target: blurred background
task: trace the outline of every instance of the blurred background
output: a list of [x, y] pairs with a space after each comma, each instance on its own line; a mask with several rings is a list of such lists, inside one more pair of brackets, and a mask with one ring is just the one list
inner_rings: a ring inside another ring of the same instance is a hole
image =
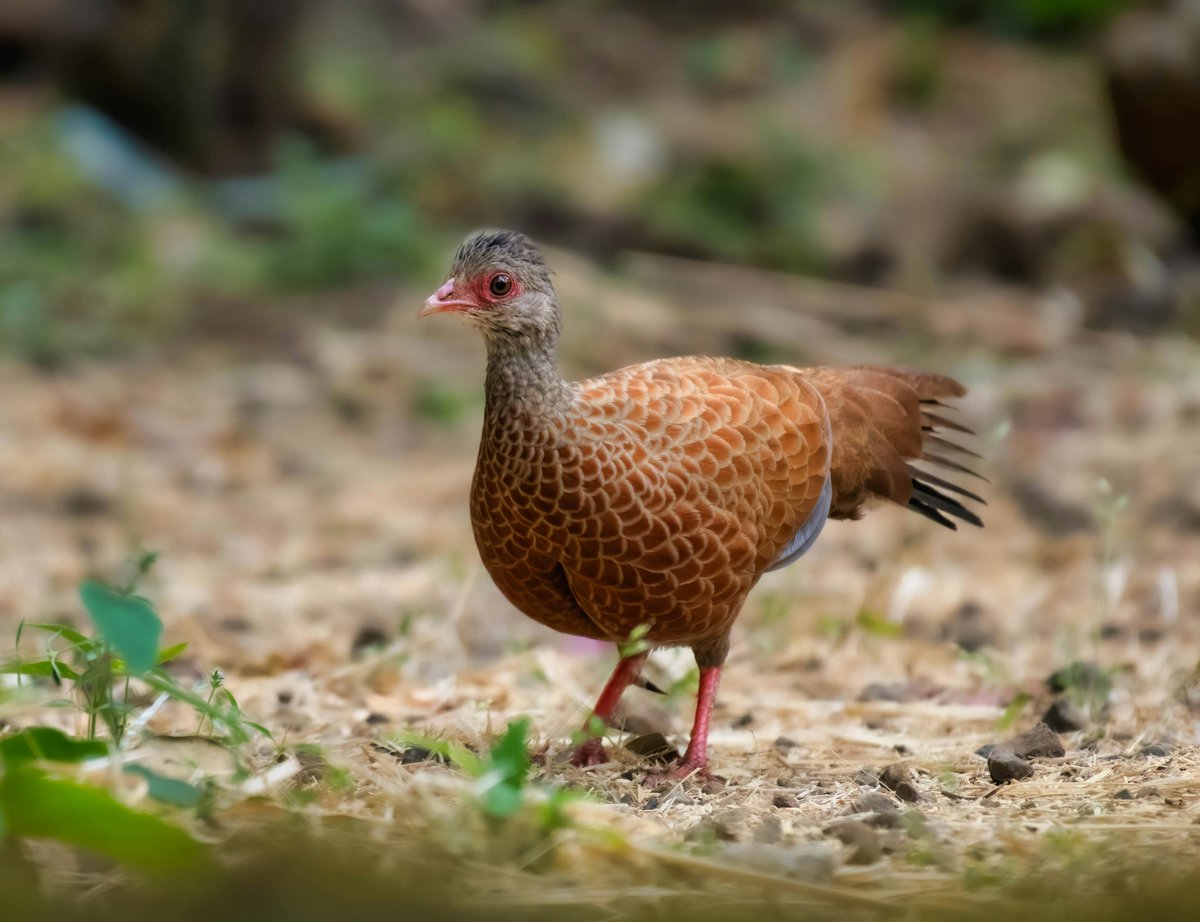
[[[828, 530], [810, 561], [770, 578], [747, 611], [742, 657], [813, 663], [801, 691], [819, 697], [855, 697], [853, 658], [869, 655], [871, 677], [975, 688], [1014, 684], [1079, 654], [1136, 666], [1155, 687], [1195, 666], [1185, 646], [1200, 599], [1200, 485], [1195, 477], [1200, 395], [1200, 4], [1197, 0], [898, 0], [894, 2], [635, 2], [167, 0], [6, 0], [0, 10], [0, 620], [79, 620], [76, 583], [148, 545], [163, 552], [150, 590], [201, 675], [217, 663], [242, 677], [241, 691], [298, 733], [341, 721], [294, 689], [366, 649], [389, 650], [388, 668], [343, 693], [362, 733], [403, 713], [427, 716], [446, 690], [413, 692], [407, 682], [446, 678], [549, 637], [506, 606], [478, 570], [465, 504], [482, 410], [482, 348], [474, 334], [450, 322], [414, 320], [424, 296], [441, 282], [459, 235], [482, 224], [520, 228], [548, 246], [565, 308], [564, 372], [582, 376], [662, 354], [705, 352], [796, 364], [882, 361], [923, 365], [959, 376], [973, 387], [966, 411], [993, 482], [986, 533], [950, 535], [896, 509]], [[548, 732], [574, 725], [591, 690], [540, 660], [530, 673], [568, 683]], [[881, 627], [914, 642], [875, 650], [847, 640]], [[962, 654], [995, 650], [990, 666]]]
[[202, 336], [244, 341], [336, 305], [369, 321], [390, 287], [436, 281], [457, 235], [478, 225], [509, 225], [615, 267], [622, 252], [637, 251], [786, 272], [927, 296], [965, 297], [1000, 290], [1015, 323], [1053, 299], [1064, 323], [1141, 332], [1200, 329], [1196, 241], [1200, 231], [1200, 13], [1194, 0], [1080, 0], [688, 3], [371, 0], [349, 4], [271, 0], [8, 0], [0, 11], [0, 332], [7, 353], [44, 367]]

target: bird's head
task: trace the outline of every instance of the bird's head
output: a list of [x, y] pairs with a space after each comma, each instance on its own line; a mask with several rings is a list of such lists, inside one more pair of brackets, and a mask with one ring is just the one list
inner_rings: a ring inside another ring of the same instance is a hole
[[487, 334], [557, 334], [559, 327], [559, 310], [549, 271], [539, 249], [527, 238], [518, 232], [505, 230], [484, 230], [471, 235], [463, 241], [455, 255], [447, 281], [427, 299], [418, 317], [450, 312], [464, 316]]

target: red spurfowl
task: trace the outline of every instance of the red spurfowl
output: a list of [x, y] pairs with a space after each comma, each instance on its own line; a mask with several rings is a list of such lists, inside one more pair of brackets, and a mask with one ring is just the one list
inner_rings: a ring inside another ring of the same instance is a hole
[[[732, 628], [749, 592], [765, 572], [793, 563], [813, 545], [827, 519], [857, 519], [873, 498], [899, 503], [952, 530], [955, 518], [980, 526], [981, 520], [952, 495], [983, 502], [977, 495], [911, 465], [921, 460], [966, 473], [951, 456], [964, 451], [938, 434], [943, 430], [967, 431], [942, 415], [943, 400], [965, 394], [960, 383], [938, 374], [887, 367], [800, 368], [707, 357], [664, 358], [579, 382], [563, 381], [556, 364], [561, 315], [548, 269], [537, 247], [515, 231], [485, 231], [466, 238], [455, 256], [450, 277], [427, 301], [420, 316], [452, 311], [469, 319], [485, 336], [487, 351], [485, 418], [469, 508], [481, 560], [505, 596], [527, 616], [560, 632], [620, 643], [640, 628], [650, 646], [686, 645], [692, 648], [701, 674], [695, 720], [687, 752], [668, 777], [706, 771], [708, 724]], [[639, 679], [645, 651], [622, 657], [593, 710], [595, 717], [608, 722], [624, 689]], [[574, 763], [588, 766], [606, 761], [600, 740], [592, 738], [574, 753]]]

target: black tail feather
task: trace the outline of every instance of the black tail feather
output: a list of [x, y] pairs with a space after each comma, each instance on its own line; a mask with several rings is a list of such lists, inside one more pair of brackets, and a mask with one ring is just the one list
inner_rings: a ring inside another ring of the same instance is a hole
[[947, 518], [936, 509], [914, 496], [908, 500], [908, 506], [922, 515], [943, 526], [953, 530], [957, 530], [957, 526], [951, 519]]
[[962, 455], [973, 458], [982, 460], [982, 456], [976, 452], [936, 435], [929, 434], [924, 437], [924, 442], [927, 444], [949, 452]]
[[922, 427], [929, 431], [935, 431], [939, 428], [958, 432], [970, 435], [975, 435], [974, 431], [967, 427], [942, 416], [923, 409], [921, 413], [923, 421], [926, 425]]
[[981, 518], [958, 501], [944, 494], [918, 479], [914, 478], [912, 482], [914, 493], [914, 498], [926, 505], [942, 511], [954, 517], [978, 527], [984, 527]]
[[981, 496], [941, 477], [909, 465], [909, 471], [914, 479], [919, 479], [931, 485], [950, 491], [986, 506], [986, 500]]
[[977, 478], [985, 482], [988, 482], [987, 478], [964, 466], [941, 455], [933, 454], [927, 452], [922, 455], [922, 459], [939, 466], [951, 470]]

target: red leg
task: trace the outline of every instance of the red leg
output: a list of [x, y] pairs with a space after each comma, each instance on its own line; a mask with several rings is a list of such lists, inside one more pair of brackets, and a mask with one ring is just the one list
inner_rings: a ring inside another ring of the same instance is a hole
[[721, 666], [701, 668], [695, 716], [690, 741], [682, 760], [665, 773], [653, 773], [647, 776], [646, 783], [657, 786], [675, 783], [693, 774], [702, 777], [708, 777], [707, 762], [707, 746], [711, 715], [720, 680]]
[[[594, 717], [609, 725], [624, 690], [638, 679], [645, 660], [648, 654], [644, 652], [619, 660], [583, 729], [585, 733], [590, 733]], [[607, 756], [600, 738], [592, 737], [577, 748], [571, 759], [572, 764], [579, 766], [589, 766], [607, 762]]]

